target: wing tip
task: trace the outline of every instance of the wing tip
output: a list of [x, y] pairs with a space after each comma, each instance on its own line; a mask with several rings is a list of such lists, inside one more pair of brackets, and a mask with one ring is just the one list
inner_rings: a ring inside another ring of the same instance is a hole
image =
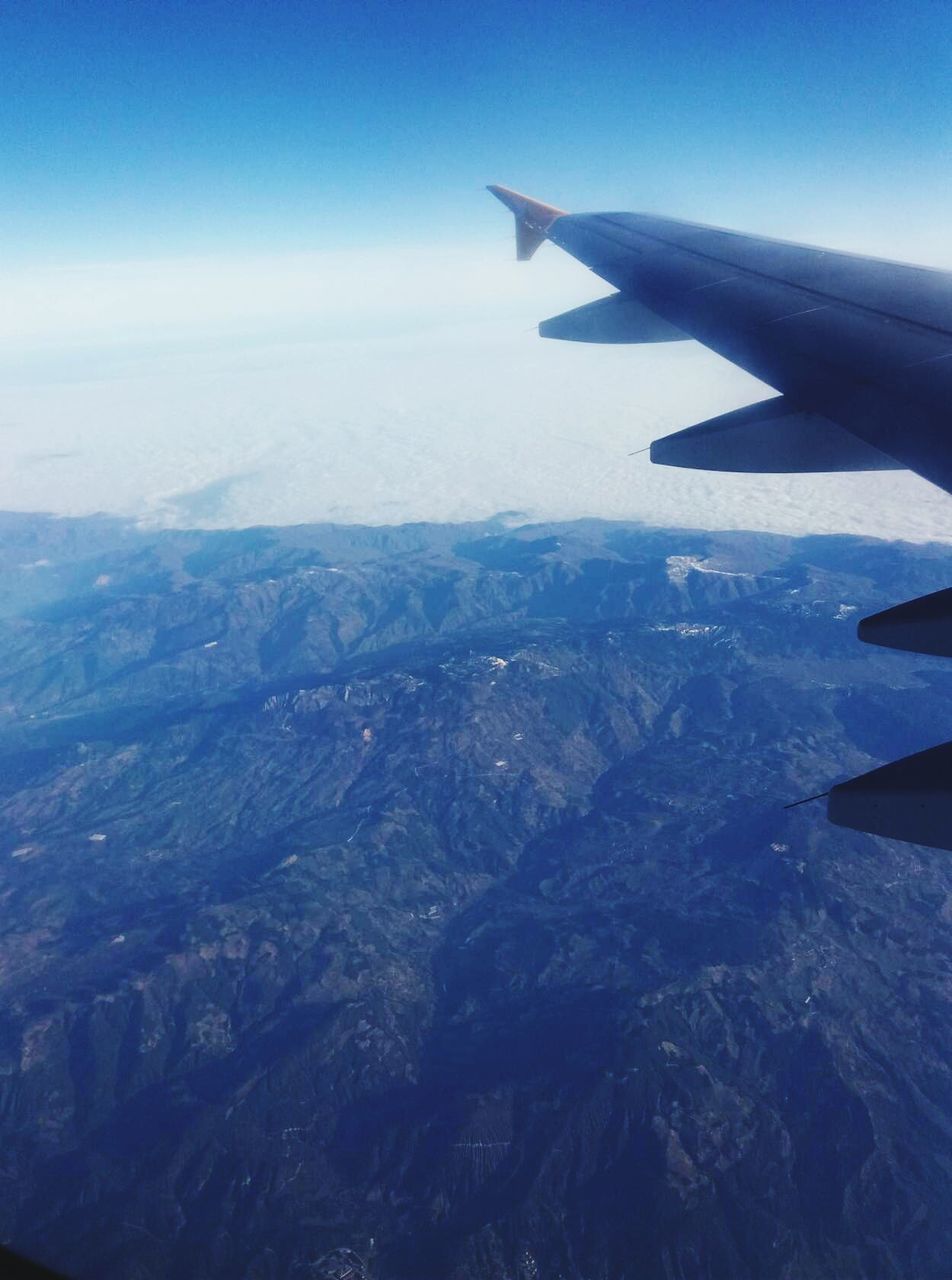
[[565, 215], [566, 211], [534, 199], [514, 190], [498, 184], [487, 184], [487, 190], [515, 215], [517, 260], [524, 261], [531, 258], [539, 246], [547, 237], [548, 231], [556, 220]]

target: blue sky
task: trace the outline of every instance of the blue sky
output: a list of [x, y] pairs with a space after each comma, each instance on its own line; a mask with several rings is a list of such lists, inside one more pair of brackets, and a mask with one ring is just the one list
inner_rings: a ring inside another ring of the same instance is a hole
[[952, 197], [952, 11], [948, 3], [804, 2], [611, 3], [519, 1], [366, 3], [359, 0], [5, 0], [0, 7], [0, 239], [4, 256], [51, 260], [395, 243], [493, 234], [499, 219], [478, 188], [499, 180], [573, 209], [633, 206], [770, 231], [797, 216], [821, 227], [860, 207], [884, 224], [946, 222]]
[[604, 293], [603, 282], [548, 246], [528, 268], [513, 261], [511, 218], [482, 188], [490, 181], [513, 186], [571, 210], [633, 208], [952, 268], [952, 9], [947, 2], [656, 3], [416, 0], [0, 0], [0, 509], [116, 512], [158, 523], [459, 520], [515, 509], [538, 519], [586, 515], [799, 532], [845, 531], [952, 540], [952, 499], [911, 476], [729, 477], [652, 467], [638, 451], [653, 438], [767, 395], [766, 388], [694, 343], [632, 349], [540, 342], [535, 323]]

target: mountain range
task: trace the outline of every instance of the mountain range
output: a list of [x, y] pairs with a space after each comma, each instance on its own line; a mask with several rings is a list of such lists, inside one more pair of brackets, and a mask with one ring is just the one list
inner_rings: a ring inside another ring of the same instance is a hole
[[222, 531], [147, 531], [120, 519], [6, 515], [0, 530], [0, 1239], [73, 1277], [132, 1280], [358, 1276], [402, 1280], [940, 1280], [951, 1256], [950, 855], [830, 827], [819, 804], [783, 807], [880, 762], [952, 737], [952, 669], [939, 660], [866, 648], [854, 636], [858, 616], [949, 583], [950, 550], [845, 537], [788, 538], [588, 521], [525, 527], [512, 515], [473, 525], [309, 526]]

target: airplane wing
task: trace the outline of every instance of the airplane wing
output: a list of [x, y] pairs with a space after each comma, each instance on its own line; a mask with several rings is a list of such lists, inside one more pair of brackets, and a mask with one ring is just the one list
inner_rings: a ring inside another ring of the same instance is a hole
[[61, 1275], [50, 1270], [41, 1265], [19, 1255], [0, 1247], [0, 1275], [5, 1280], [65, 1280]]
[[[698, 224], [637, 213], [570, 214], [495, 184], [488, 189], [516, 215], [517, 257], [527, 260], [546, 239], [556, 244], [615, 287], [616, 294], [542, 322], [541, 336], [574, 341], [635, 343], [695, 339], [775, 389], [778, 395], [676, 432], [651, 444], [651, 461], [669, 465], [724, 471], [785, 472], [910, 469], [952, 494], [952, 273], [751, 236]], [[952, 849], [952, 744], [913, 756], [831, 789], [828, 812], [833, 821], [862, 830]], [[938, 592], [861, 620], [860, 639], [891, 647], [952, 657], [952, 591]]]

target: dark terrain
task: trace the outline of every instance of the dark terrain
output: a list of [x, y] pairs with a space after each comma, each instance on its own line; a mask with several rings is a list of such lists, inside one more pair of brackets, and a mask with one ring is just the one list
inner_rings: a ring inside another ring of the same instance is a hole
[[952, 663], [868, 649], [854, 638], [857, 616], [950, 583], [950, 551], [841, 538], [787, 539], [609, 525], [258, 529], [233, 533], [150, 533], [116, 521], [0, 516], [0, 1239], [75, 1276], [119, 1280], [329, 1277], [349, 1265], [377, 1280], [931, 1280], [952, 1275], [952, 1066], [950, 1060], [951, 855], [831, 828], [821, 805], [781, 806], [893, 757], [952, 738]]

